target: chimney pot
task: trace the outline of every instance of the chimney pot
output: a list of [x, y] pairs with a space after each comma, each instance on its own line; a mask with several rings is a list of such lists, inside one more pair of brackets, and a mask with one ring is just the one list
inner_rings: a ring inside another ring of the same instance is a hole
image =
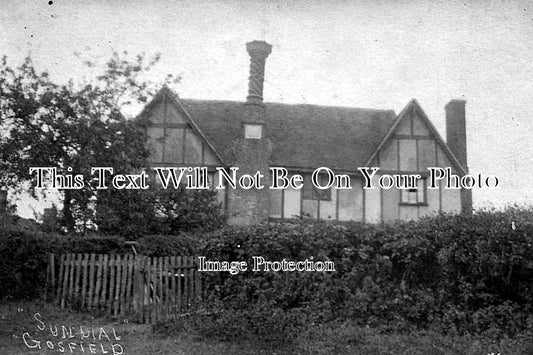
[[247, 50], [250, 56], [253, 57], [261, 57], [265, 60], [271, 52], [272, 46], [265, 41], [259, 41], [255, 40], [250, 42], [246, 43]]

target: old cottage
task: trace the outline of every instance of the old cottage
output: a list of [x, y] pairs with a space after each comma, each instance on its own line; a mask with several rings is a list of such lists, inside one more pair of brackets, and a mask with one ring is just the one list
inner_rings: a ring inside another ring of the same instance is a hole
[[[263, 103], [263, 88], [266, 59], [271, 52], [271, 46], [264, 41], [254, 41], [245, 45], [251, 59], [248, 97], [245, 102], [215, 101], [181, 99], [167, 87], [162, 88], [141, 114], [150, 121], [148, 132], [151, 153], [151, 163], [155, 166], [206, 166], [212, 179], [216, 179], [215, 168], [236, 166], [243, 172], [253, 173], [259, 171], [268, 177], [269, 167], [282, 167], [304, 176], [303, 189], [231, 189], [219, 190], [219, 196], [232, 224], [254, 224], [270, 219], [284, 219], [302, 216], [328, 220], [373, 222], [415, 219], [431, 213], [470, 211], [472, 203], [470, 190], [437, 188], [427, 189], [428, 167], [450, 167], [453, 173], [463, 177], [467, 172], [465, 117], [465, 100], [452, 100], [446, 106], [447, 143], [443, 140], [416, 100], [412, 100], [397, 116], [392, 110], [385, 110], [293, 104]], [[357, 167], [380, 167], [379, 174], [419, 173], [422, 177], [416, 187], [408, 189], [363, 189], [363, 177]], [[351, 189], [316, 189], [309, 181], [311, 172], [320, 167], [327, 167], [350, 176]]]

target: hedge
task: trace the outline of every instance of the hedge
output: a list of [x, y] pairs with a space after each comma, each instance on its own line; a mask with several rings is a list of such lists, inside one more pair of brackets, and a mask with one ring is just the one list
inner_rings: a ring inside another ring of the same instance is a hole
[[[336, 272], [244, 272], [234, 275], [224, 272], [205, 273], [209, 301], [196, 320], [187, 320], [205, 334], [215, 334], [223, 338], [231, 338], [244, 329], [256, 336], [274, 333], [288, 337], [298, 331], [298, 325], [353, 319], [360, 324], [395, 330], [416, 328], [433, 329], [445, 332], [511, 334], [533, 329], [533, 208], [509, 208], [504, 211], [478, 211], [471, 215], [438, 215], [417, 221], [375, 225], [357, 223], [337, 224], [304, 220], [294, 223], [273, 223], [249, 227], [227, 227], [201, 235], [155, 236], [138, 239], [137, 251], [152, 256], [187, 254], [201, 255], [210, 260], [251, 262], [253, 256], [261, 256], [268, 260], [299, 260], [334, 261]], [[0, 231], [2, 265], [0, 271], [1, 297], [32, 297], [37, 295], [35, 285], [43, 285], [45, 252], [106, 252], [123, 253], [131, 250], [121, 237], [45, 235], [5, 229]]]
[[[294, 313], [299, 314], [299, 322], [309, 324], [345, 319], [355, 320], [361, 324], [394, 330], [418, 328], [429, 329], [433, 328], [443, 332], [513, 334], [527, 330], [533, 331], [533, 209], [529, 208], [510, 208], [505, 211], [479, 211], [472, 215], [438, 215], [415, 222], [402, 222], [379, 225], [357, 224], [337, 225], [321, 222], [311, 222], [272, 224], [241, 228], [230, 227], [205, 235], [199, 254], [211, 260], [246, 261], [250, 264], [253, 256], [261, 256], [268, 260], [332, 260], [336, 266], [336, 273], [302, 272], [244, 272], [234, 276], [227, 273], [209, 273], [215, 305], [209, 310], [220, 327], [220, 312], [227, 314], [227, 330], [235, 327], [234, 314], [244, 314], [243, 323], [252, 324], [251, 318], [267, 314], [287, 314], [286, 324], [279, 320], [276, 326], [295, 324]], [[276, 332], [275, 326], [269, 331]]]

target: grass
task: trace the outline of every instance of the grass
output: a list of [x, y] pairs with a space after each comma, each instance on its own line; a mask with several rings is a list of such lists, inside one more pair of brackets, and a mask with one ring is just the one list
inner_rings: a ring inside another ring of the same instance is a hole
[[[159, 354], [273, 354], [270, 350], [261, 346], [256, 346], [253, 342], [243, 343], [232, 343], [204, 340], [199, 340], [194, 334], [181, 334], [171, 337], [164, 337], [153, 332], [152, 326], [129, 323], [128, 320], [104, 315], [93, 315], [89, 313], [64, 310], [52, 304], [38, 301], [26, 302], [4, 302], [0, 303], [0, 354], [5, 355], [48, 354], [90, 354], [89, 347], [91, 337], [84, 340], [84, 352], [79, 346], [71, 352], [68, 346], [68, 341], [62, 338], [62, 324], [66, 328], [83, 326], [83, 332], [92, 327], [96, 331], [95, 338], [91, 343], [96, 343], [97, 354], [103, 354], [99, 344], [104, 345], [104, 350], [113, 355], [110, 343], [119, 343], [123, 348], [123, 354], [134, 355]], [[28, 340], [29, 345], [36, 346], [31, 340], [41, 340], [41, 348], [30, 349], [25, 345], [23, 335], [27, 331], [31, 336]], [[98, 342], [98, 331], [101, 326], [112, 341], [114, 340], [112, 328], [121, 340], [109, 342], [105, 336]], [[40, 316], [36, 316], [47, 326], [43, 331], [37, 327], [43, 325], [34, 318], [37, 311]], [[55, 332], [56, 325], [59, 332], [58, 336], [53, 336], [49, 329], [50, 324]], [[57, 344], [60, 340], [65, 351], [61, 353]], [[46, 341], [52, 341], [53, 349], [47, 348]], [[76, 335], [73, 339], [75, 343], [80, 343], [80, 336]], [[121, 353], [118, 346], [117, 353]]]
[[326, 325], [323, 329], [319, 327], [311, 330], [302, 338], [313, 339], [322, 339], [300, 347], [302, 353], [315, 354], [348, 354], [373, 355], [381, 354], [438, 355], [458, 354], [473, 355], [486, 355], [490, 354], [513, 355], [533, 355], [533, 343], [531, 337], [523, 336], [512, 339], [505, 338], [498, 340], [480, 336], [445, 336], [436, 332], [424, 331], [409, 334], [389, 333], [385, 334], [371, 328], [365, 328], [349, 325], [340, 325], [337, 329]]
[[[120, 344], [124, 354], [276, 354], [333, 354], [376, 355], [380, 354], [437, 355], [457, 354], [474, 355], [500, 354], [505, 355], [533, 355], [533, 338], [525, 335], [515, 338], [491, 339], [487, 337], [471, 336], [446, 336], [436, 333], [422, 331], [409, 334], [390, 333], [384, 334], [375, 329], [360, 327], [349, 324], [333, 324], [311, 327], [300, 333], [297, 339], [290, 345], [269, 344], [252, 339], [244, 339], [238, 342], [223, 342], [212, 339], [205, 339], [191, 331], [183, 331], [171, 336], [164, 336], [154, 332], [151, 326], [129, 323], [128, 319], [64, 310], [51, 304], [38, 301], [28, 302], [0, 302], [0, 354], [18, 355], [35, 354], [62, 354], [56, 343], [63, 340], [64, 354], [90, 354], [88, 344], [96, 343], [96, 354], [102, 354], [100, 343], [109, 354], [113, 355], [111, 343]], [[68, 333], [69, 327], [77, 327], [78, 333], [81, 325], [84, 332], [92, 327], [95, 331], [95, 340], [91, 336], [82, 341], [80, 334], [74, 335], [73, 342], [84, 344], [83, 352], [79, 345], [70, 352], [67, 345], [70, 339], [61, 339], [62, 325]], [[26, 331], [30, 336], [28, 343], [32, 346], [36, 345], [31, 339], [41, 340], [41, 349], [30, 349], [25, 345], [23, 335]], [[50, 324], [54, 331], [57, 324], [59, 333], [56, 337], [50, 333]], [[110, 341], [103, 334], [98, 341], [99, 328], [103, 328]], [[50, 341], [54, 349], [47, 348], [46, 341]], [[113, 328], [120, 339], [116, 341], [113, 335]], [[43, 330], [39, 329], [43, 324], [47, 327]], [[116, 353], [120, 354], [120, 348], [116, 347]]]

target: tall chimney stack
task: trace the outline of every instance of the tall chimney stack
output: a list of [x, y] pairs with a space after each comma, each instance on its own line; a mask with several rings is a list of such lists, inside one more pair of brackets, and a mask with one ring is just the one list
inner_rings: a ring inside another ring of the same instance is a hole
[[447, 143], [451, 150], [464, 168], [467, 169], [467, 159], [466, 136], [465, 107], [466, 100], [452, 100], [445, 106], [446, 117]]
[[[269, 162], [272, 149], [270, 140], [266, 138], [264, 133], [265, 121], [265, 106], [263, 102], [263, 89], [265, 70], [265, 60], [271, 52], [272, 47], [264, 41], [253, 41], [246, 44], [247, 51], [250, 56], [250, 66], [249, 87], [247, 100], [244, 106], [244, 115], [242, 122], [243, 135], [233, 141], [234, 166], [239, 167], [239, 173], [253, 175], [259, 173], [264, 177], [265, 181], [269, 181]], [[227, 192], [231, 198], [228, 204], [228, 223], [235, 225], [251, 225], [260, 223], [269, 219], [269, 194], [266, 188], [260, 189], [256, 188], [248, 189], [238, 187]]]
[[263, 101], [263, 90], [265, 71], [265, 65], [266, 59], [271, 52], [272, 46], [264, 41], [259, 41], [255, 40], [246, 44], [247, 51], [250, 56], [250, 71], [248, 92], [247, 101], [248, 104], [257, 104], [262, 105]]
[[248, 94], [245, 106], [245, 116], [242, 123], [243, 127], [243, 134], [246, 139], [262, 139], [264, 134], [265, 117], [265, 108], [263, 102], [263, 91], [265, 71], [265, 65], [266, 59], [271, 52], [272, 46], [264, 41], [253, 41], [246, 44], [246, 48], [250, 58], [250, 72], [248, 86]]
[[[468, 172], [466, 135], [466, 119], [465, 110], [466, 100], [452, 100], [445, 106], [446, 118], [447, 144], [464, 169]], [[470, 213], [472, 210], [472, 191], [469, 189], [461, 189], [461, 208], [463, 213]]]
[[265, 106], [263, 103], [263, 85], [265, 81], [265, 60], [272, 51], [272, 46], [264, 41], [253, 41], [246, 43], [246, 50], [250, 56], [250, 76], [248, 80], [248, 94], [244, 108], [245, 113], [242, 122], [243, 136], [247, 139], [262, 139], [264, 134], [265, 118]]

